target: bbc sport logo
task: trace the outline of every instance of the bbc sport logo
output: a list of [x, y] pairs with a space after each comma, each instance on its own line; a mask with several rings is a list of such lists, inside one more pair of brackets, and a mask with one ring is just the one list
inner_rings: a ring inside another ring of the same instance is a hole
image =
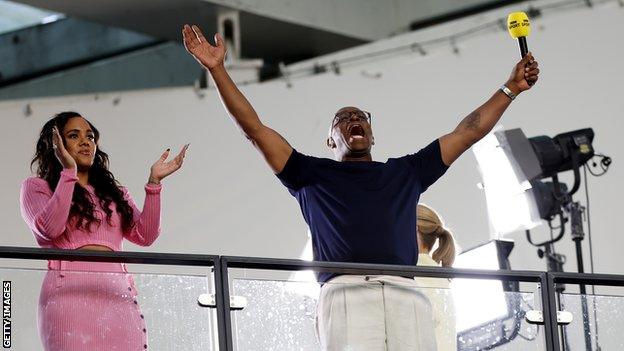
[[2, 281], [2, 291], [3, 289], [2, 299], [3, 309], [2, 307], [3, 325], [3, 348], [11, 348], [11, 281]]

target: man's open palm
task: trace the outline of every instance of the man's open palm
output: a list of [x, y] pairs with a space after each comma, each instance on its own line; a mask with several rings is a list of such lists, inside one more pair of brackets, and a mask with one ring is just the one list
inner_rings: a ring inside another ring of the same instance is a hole
[[211, 45], [204, 36], [199, 27], [195, 26], [184, 25], [182, 32], [183, 36], [184, 45], [187, 51], [204, 67], [209, 70], [223, 64], [226, 51], [225, 43], [218, 32], [215, 36], [215, 46]]

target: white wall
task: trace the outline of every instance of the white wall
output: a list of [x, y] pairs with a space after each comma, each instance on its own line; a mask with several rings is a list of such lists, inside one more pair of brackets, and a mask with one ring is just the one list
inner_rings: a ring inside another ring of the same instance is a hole
[[[213, 89], [202, 99], [190, 88], [185, 88], [0, 103], [0, 115], [4, 123], [0, 131], [0, 147], [3, 157], [3, 174], [0, 189], [0, 221], [3, 225], [1, 245], [35, 246], [35, 242], [20, 217], [18, 202], [20, 182], [29, 175], [28, 165], [39, 130], [48, 117], [63, 110], [76, 110], [92, 121], [102, 132], [101, 146], [110, 154], [113, 172], [141, 203], [149, 166], [166, 147], [177, 149], [187, 141], [191, 144], [184, 168], [165, 182], [163, 197], [163, 234], [149, 251], [298, 258], [306, 240], [306, 229], [296, 202], [281, 185], [258, 155], [228, 120]], [[490, 96], [506, 78], [519, 56], [517, 45], [503, 30], [459, 42], [460, 54], [454, 55], [449, 47], [438, 48], [426, 56], [408, 55], [343, 69], [340, 76], [330, 73], [295, 80], [291, 89], [281, 81], [242, 87], [264, 121], [282, 134], [297, 149], [307, 154], [332, 157], [324, 145], [328, 125], [335, 111], [341, 106], [356, 105], [373, 112], [376, 143], [373, 156], [379, 160], [416, 151], [433, 139], [453, 129], [460, 119]], [[585, 127], [594, 127], [596, 149], [613, 157], [614, 163], [606, 177], [590, 179], [592, 220], [597, 271], [620, 273], [619, 257], [624, 241], [619, 233], [618, 217], [624, 192], [619, 180], [624, 176], [619, 161], [624, 159], [621, 116], [624, 104], [621, 94], [624, 18], [624, 10], [614, 2], [589, 9], [583, 8], [549, 16], [534, 23], [534, 30], [528, 45], [539, 61], [542, 72], [538, 85], [515, 101], [501, 122], [505, 128], [522, 127], [528, 136], [549, 135]], [[455, 232], [461, 247], [469, 247], [490, 239], [484, 197], [476, 185], [480, 179], [473, 154], [468, 153], [457, 161], [445, 176], [423, 196], [423, 200], [439, 210]], [[544, 269], [545, 265], [527, 244], [523, 233], [518, 232], [511, 265], [518, 269]], [[570, 257], [566, 270], [574, 270], [575, 264], [570, 237], [566, 236], [560, 247]], [[28, 103], [34, 113], [26, 118], [23, 112]], [[419, 34], [410, 34], [398, 39], [408, 42]], [[142, 250], [127, 243], [127, 250]]]

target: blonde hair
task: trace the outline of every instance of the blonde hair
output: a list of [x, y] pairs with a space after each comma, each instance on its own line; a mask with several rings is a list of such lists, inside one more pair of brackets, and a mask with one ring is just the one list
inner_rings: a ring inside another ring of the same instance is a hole
[[422, 204], [417, 204], [417, 231], [420, 235], [421, 244], [430, 251], [437, 242], [438, 246], [432, 255], [433, 260], [439, 263], [444, 267], [451, 267], [454, 261], [456, 254], [454, 238], [450, 231], [445, 228], [444, 224], [438, 214], [431, 208]]

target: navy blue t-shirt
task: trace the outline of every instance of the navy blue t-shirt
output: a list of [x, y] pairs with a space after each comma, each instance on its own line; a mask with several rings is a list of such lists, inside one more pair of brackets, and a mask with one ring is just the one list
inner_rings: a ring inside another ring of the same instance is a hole
[[[437, 139], [416, 153], [382, 162], [368, 161], [340, 162], [329, 159], [308, 156], [293, 150], [283, 170], [277, 176], [299, 203], [305, 220], [309, 227], [312, 236], [314, 259], [318, 261], [327, 261], [415, 265], [418, 257], [416, 241], [416, 208], [420, 195], [449, 168], [442, 161], [439, 143]], [[331, 273], [319, 273], [319, 282], [325, 282], [336, 275]]]

